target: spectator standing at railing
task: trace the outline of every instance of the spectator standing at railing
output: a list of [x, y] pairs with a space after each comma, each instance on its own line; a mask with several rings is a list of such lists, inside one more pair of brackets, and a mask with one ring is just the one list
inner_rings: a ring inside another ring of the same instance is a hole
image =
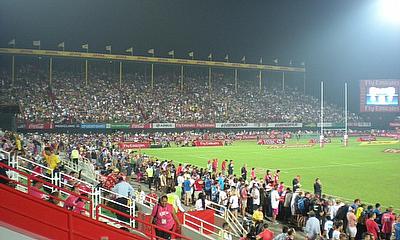
[[152, 165], [150, 164], [149, 164], [146, 169], [147, 176], [149, 189], [150, 189], [153, 182], [154, 173], [154, 169]]
[[151, 214], [150, 221], [151, 223], [155, 224], [158, 228], [155, 229], [156, 233], [156, 236], [167, 240], [171, 239], [171, 234], [164, 231], [163, 230], [173, 231], [174, 227], [178, 230], [179, 230], [181, 224], [177, 216], [174, 211], [172, 204], [168, 204], [168, 199], [166, 195], [165, 195], [160, 198], [160, 199], [158, 204], [154, 206]]
[[[118, 194], [116, 199], [114, 200], [118, 203], [115, 208], [120, 211], [129, 215], [128, 200], [130, 198], [134, 196], [134, 190], [132, 186], [123, 179], [123, 177], [119, 176], [117, 180], [118, 180], [118, 183], [111, 189], [114, 193]], [[122, 221], [127, 222], [129, 221], [129, 218], [122, 216], [117, 214], [117, 218]]]
[[77, 169], [78, 167], [78, 161], [80, 156], [77, 147], [73, 147], [75, 148], [71, 151], [71, 157], [70, 157], [74, 165], [74, 168]]
[[45, 147], [43, 154], [44, 159], [46, 160], [47, 166], [49, 169], [47, 172], [48, 175], [51, 175], [54, 170], [56, 170], [61, 162], [59, 159], [59, 157], [55, 154], [53, 149], [49, 147]]

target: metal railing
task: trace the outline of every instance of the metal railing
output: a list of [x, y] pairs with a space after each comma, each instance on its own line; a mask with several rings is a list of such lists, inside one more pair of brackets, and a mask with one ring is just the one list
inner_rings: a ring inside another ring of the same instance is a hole
[[237, 217], [235, 217], [231, 211], [225, 206], [214, 202], [210, 202], [210, 204], [206, 205], [206, 209], [212, 209], [217, 213], [224, 218], [224, 219], [229, 225], [232, 230], [235, 234], [237, 236], [242, 236], [246, 234], [248, 234], [247, 233], [243, 226], [239, 221]]

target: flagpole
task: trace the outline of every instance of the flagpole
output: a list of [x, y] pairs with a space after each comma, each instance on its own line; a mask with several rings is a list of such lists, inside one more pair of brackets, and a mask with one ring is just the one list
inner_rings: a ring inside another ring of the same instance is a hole
[[152, 63], [151, 66], [151, 89], [155, 88], [154, 87], [154, 63]]
[[282, 90], [284, 93], [285, 89], [285, 72], [282, 72]]
[[320, 112], [321, 110], [320, 117], [320, 147], [322, 148], [324, 144], [323, 126], [324, 108], [323, 102], [324, 98], [324, 90], [323, 92], [324, 85], [322, 80], [321, 82], [321, 103]]
[[122, 84], [122, 61], [120, 61], [119, 72], [119, 84], [121, 90]]
[[49, 83], [51, 87], [52, 85], [52, 69], [53, 61], [52, 57], [50, 57], [49, 64]]
[[212, 70], [210, 66], [209, 68], [208, 75], [209, 85], [209, 89], [210, 93], [212, 89], [211, 83], [212, 85], [211, 81], [212, 83], [212, 78], [211, 73], [212, 75]]
[[181, 65], [181, 75], [180, 88], [181, 92], [183, 92], [184, 84], [184, 67], [185, 66]]
[[238, 72], [237, 68], [235, 68], [234, 73], [234, 82], [235, 80], [234, 84], [235, 88], [235, 93], [239, 92], [238, 91]]
[[261, 94], [262, 91], [262, 72], [260, 69], [259, 74], [259, 90]]

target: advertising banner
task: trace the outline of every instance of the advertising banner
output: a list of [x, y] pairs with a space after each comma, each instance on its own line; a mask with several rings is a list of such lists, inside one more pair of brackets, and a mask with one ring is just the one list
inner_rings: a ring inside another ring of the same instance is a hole
[[54, 127], [57, 128], [78, 128], [81, 126], [78, 124], [55, 124]]
[[272, 145], [281, 144], [285, 144], [285, 140], [283, 139], [262, 139], [260, 140], [259, 140], [257, 144], [260, 145]]
[[235, 138], [237, 140], [253, 140], [257, 139], [258, 136], [256, 135], [236, 135]]
[[151, 144], [148, 142], [119, 142], [118, 145], [120, 149], [128, 149], [145, 148], [150, 148]]
[[155, 129], [162, 129], [175, 128], [175, 123], [152, 123], [152, 128]]
[[268, 123], [267, 126], [269, 128], [300, 128], [304, 125], [301, 123], [287, 123], [284, 122], [280, 123]]
[[391, 127], [400, 127], [400, 122], [390, 122], [389, 125]]
[[83, 123], [79, 126], [83, 129], [104, 129], [106, 128], [106, 124], [102, 123]]
[[363, 142], [376, 141], [376, 137], [374, 136], [362, 136], [364, 137], [360, 137], [356, 140], [359, 142]]
[[211, 128], [215, 128], [215, 123], [179, 123], [175, 124], [176, 128], [190, 128], [194, 129]]
[[151, 124], [142, 124], [132, 123], [131, 125], [130, 123], [130, 128], [135, 129], [147, 129], [152, 128]]
[[110, 124], [106, 124], [106, 128], [109, 129], [128, 129], [130, 128], [130, 124], [124, 123], [114, 123]]
[[26, 123], [25, 126], [26, 129], [52, 129], [54, 128], [54, 124], [50, 122], [45, 122], [47, 123]]
[[196, 147], [209, 146], [223, 146], [223, 141], [213, 140], [197, 140], [193, 142]]
[[216, 123], [216, 128], [265, 128], [266, 126], [266, 124], [264, 123]]

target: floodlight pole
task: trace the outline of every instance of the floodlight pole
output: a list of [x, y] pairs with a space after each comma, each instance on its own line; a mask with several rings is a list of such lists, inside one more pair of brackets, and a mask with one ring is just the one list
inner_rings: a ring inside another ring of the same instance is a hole
[[347, 81], [345, 84], [345, 90], [344, 88], [345, 92], [345, 127], [344, 142], [344, 146], [347, 147], [348, 145], [348, 92]]
[[285, 72], [282, 72], [282, 90], [284, 93], [285, 89]]
[[322, 148], [324, 144], [324, 138], [323, 129], [324, 123], [323, 125], [324, 109], [323, 101], [324, 99], [324, 90], [323, 92], [324, 85], [322, 80], [321, 83], [321, 105], [320, 112], [321, 110], [320, 117], [320, 147]]
[[51, 56], [50, 58], [49, 63], [49, 85], [52, 86], [52, 70], [53, 66], [52, 68], [53, 64], [53, 60]]
[[234, 83], [235, 93], [239, 92], [238, 91], [238, 71], [236, 67], [234, 70]]
[[209, 84], [208, 82], [209, 88], [210, 93], [212, 89], [212, 84], [211, 86], [212, 82], [212, 69], [213, 68], [209, 67], [208, 76], [208, 80]]
[[259, 90], [261, 94], [262, 91], [262, 72], [260, 69], [259, 74]]
[[121, 90], [122, 86], [122, 74], [123, 76], [122, 72], [123, 70], [122, 61], [120, 61], [119, 68], [119, 86]]
[[181, 65], [181, 75], [180, 88], [181, 92], [183, 92], [184, 86], [184, 67], [185, 66]]
[[15, 80], [15, 55], [13, 55], [12, 58], [12, 85], [14, 88]]

